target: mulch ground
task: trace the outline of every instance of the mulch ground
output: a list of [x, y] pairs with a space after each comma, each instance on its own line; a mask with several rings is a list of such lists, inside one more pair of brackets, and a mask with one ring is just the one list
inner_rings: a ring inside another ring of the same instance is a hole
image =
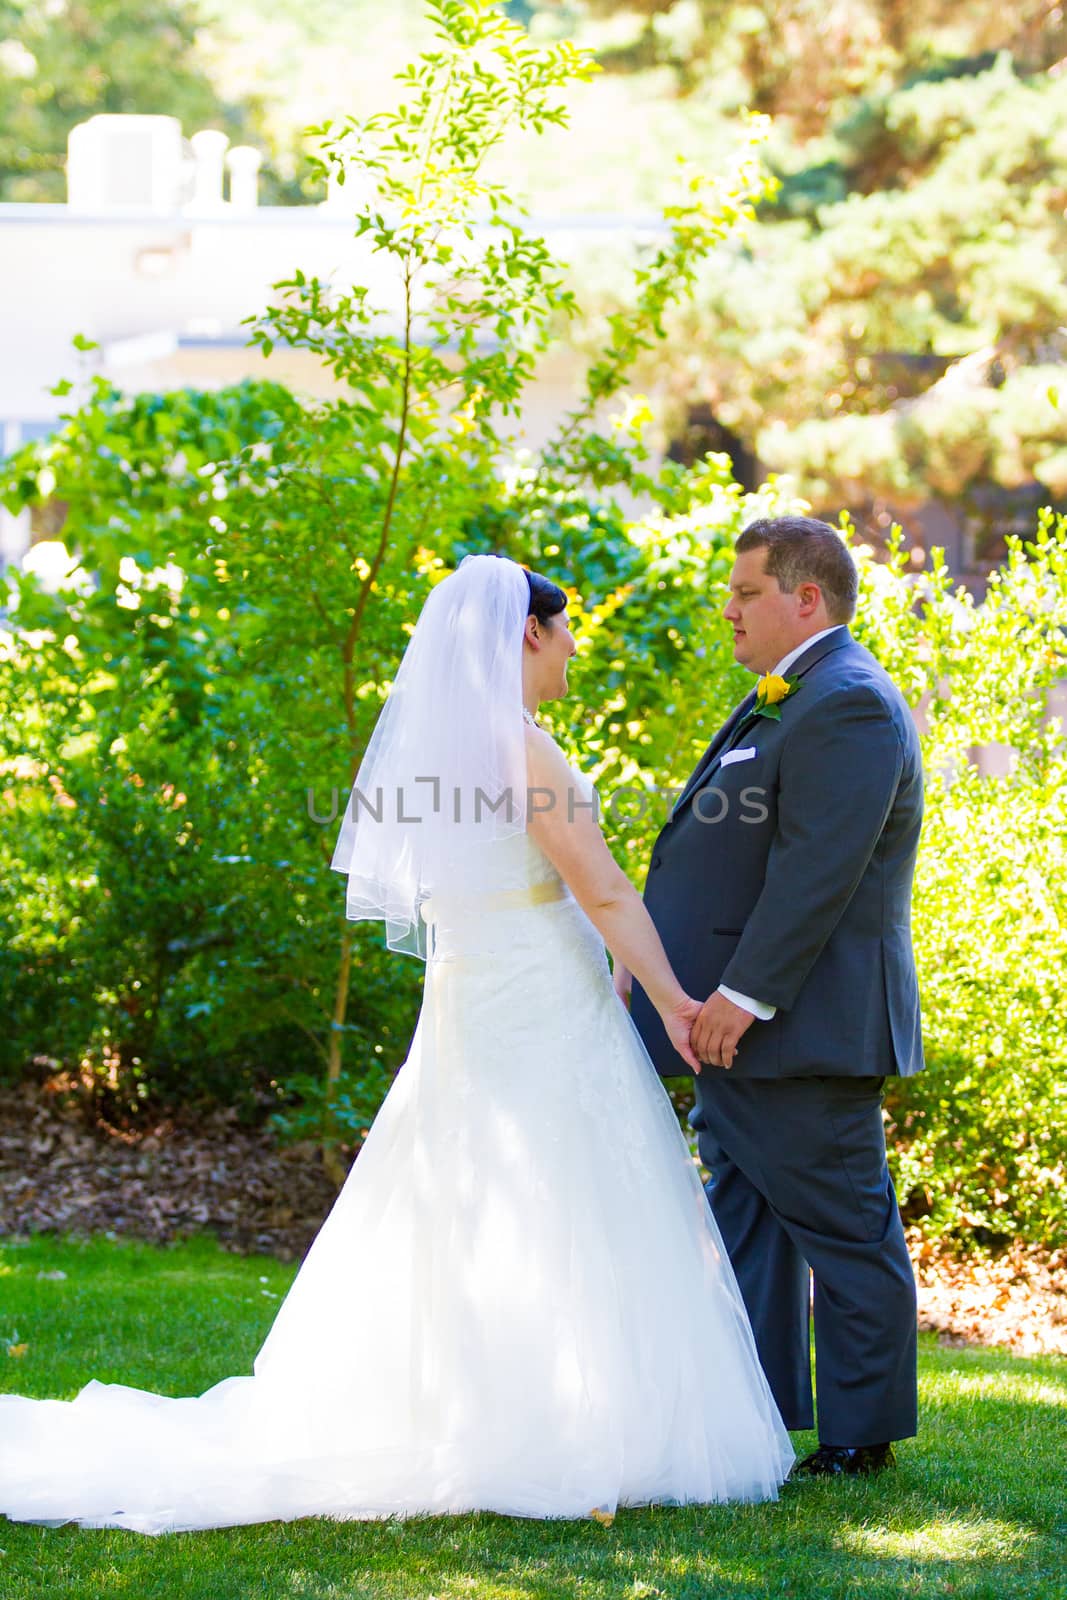
[[[160, 1243], [206, 1229], [226, 1248], [299, 1260], [320, 1226], [336, 1195], [313, 1145], [277, 1148], [268, 1129], [243, 1127], [233, 1113], [219, 1110], [189, 1126], [171, 1120], [130, 1133], [87, 1124], [82, 1114], [63, 1108], [37, 1090], [0, 1092], [0, 1236], [42, 1232], [125, 1235]], [[1067, 1353], [1067, 1250], [1044, 1253], [1018, 1245], [996, 1256], [960, 1256], [913, 1231], [908, 1238], [919, 1287], [920, 1327], [937, 1331], [944, 1343], [999, 1343], [1020, 1354]]]
[[1067, 1249], [1041, 1253], [1018, 1242], [995, 1256], [958, 1256], [912, 1231], [908, 1238], [918, 1285], [919, 1327], [938, 1331], [944, 1345], [976, 1343], [1004, 1345], [1020, 1355], [1051, 1354], [1067, 1355]]
[[80, 1113], [65, 1112], [36, 1091], [0, 1093], [0, 1236], [41, 1232], [124, 1235], [161, 1243], [199, 1231], [212, 1231], [224, 1247], [243, 1253], [264, 1252], [286, 1259], [300, 1259], [333, 1203], [337, 1190], [324, 1172], [316, 1148], [305, 1144], [279, 1150], [269, 1129], [242, 1127], [235, 1114], [224, 1109], [199, 1119], [194, 1127], [168, 1120], [130, 1134], [87, 1124]]

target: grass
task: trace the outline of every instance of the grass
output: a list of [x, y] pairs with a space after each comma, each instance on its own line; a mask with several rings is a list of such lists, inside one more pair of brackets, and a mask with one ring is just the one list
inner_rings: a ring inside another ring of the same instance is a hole
[[[731, 1600], [735, 1597], [871, 1600], [892, 1596], [953, 1596], [955, 1600], [1067, 1600], [1067, 1360], [1023, 1359], [986, 1349], [944, 1349], [925, 1336], [921, 1348], [921, 1434], [899, 1448], [899, 1470], [875, 1480], [787, 1486], [779, 1503], [760, 1506], [637, 1510], [620, 1513], [610, 1529], [589, 1521], [540, 1523], [487, 1515], [369, 1524], [312, 1520], [149, 1539], [116, 1530], [42, 1529], [0, 1521], [0, 1600], [97, 1600], [111, 1596], [139, 1600], [245, 1600], [245, 1596], [318, 1600]], [[174, 1393], [198, 1393], [222, 1377], [247, 1370], [295, 1270], [271, 1259], [232, 1257], [204, 1239], [164, 1249], [107, 1240], [37, 1240], [0, 1245], [0, 1387], [24, 1394], [71, 1397], [90, 1376]], [[21, 1357], [3, 1353], [24, 1343]]]

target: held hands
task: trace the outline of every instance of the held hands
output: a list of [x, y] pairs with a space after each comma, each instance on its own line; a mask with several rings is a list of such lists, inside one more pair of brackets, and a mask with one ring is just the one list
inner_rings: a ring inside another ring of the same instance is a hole
[[677, 1004], [660, 1013], [664, 1028], [674, 1048], [696, 1074], [700, 1074], [701, 1064], [691, 1045], [690, 1038], [694, 1025], [702, 1013], [701, 1002], [684, 995]]
[[[699, 1074], [700, 1064], [690, 1045], [690, 1035], [694, 1023], [701, 1013], [701, 1003], [683, 994], [675, 1004], [659, 1012], [670, 1042], [693, 1071]], [[625, 1008], [629, 1011], [632, 983], [632, 974], [621, 962], [616, 961], [613, 970], [613, 986], [618, 997]]]
[[732, 1068], [739, 1040], [755, 1020], [754, 1015], [716, 991], [708, 999], [699, 1010], [699, 1015], [692, 1030], [691, 1041], [692, 1048], [703, 1063]]

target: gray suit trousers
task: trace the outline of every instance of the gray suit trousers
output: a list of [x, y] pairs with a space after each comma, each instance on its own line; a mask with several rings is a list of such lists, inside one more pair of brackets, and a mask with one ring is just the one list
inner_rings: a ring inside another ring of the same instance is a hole
[[867, 1445], [912, 1436], [917, 1430], [916, 1290], [895, 1194], [887, 1167], [879, 1077], [731, 1078], [727, 1071], [707, 1066], [696, 1080], [697, 1102], [690, 1116], [705, 1167], [709, 1170], [708, 1198], [736, 1273], [763, 1367], [787, 1428], [804, 1429], [814, 1426], [809, 1337], [809, 1267], [814, 1279], [814, 1314], [819, 1437], [824, 1444]]

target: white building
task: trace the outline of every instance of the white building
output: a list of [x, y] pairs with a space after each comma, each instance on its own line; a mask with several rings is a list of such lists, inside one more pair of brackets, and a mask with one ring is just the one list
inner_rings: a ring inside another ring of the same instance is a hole
[[[366, 283], [378, 304], [388, 306], [393, 287], [367, 243], [353, 236], [359, 198], [349, 183], [320, 205], [260, 208], [255, 191], [260, 154], [247, 146], [227, 150], [226, 135], [207, 129], [185, 140], [177, 120], [166, 116], [100, 115], [74, 129], [69, 139], [66, 204], [0, 204], [0, 454], [8, 454], [25, 440], [48, 435], [97, 373], [130, 393], [188, 386], [211, 388], [266, 374], [310, 395], [334, 393], [334, 379], [311, 354], [278, 346], [267, 363], [241, 323], [278, 298], [271, 286], [299, 269], [340, 285]], [[565, 258], [606, 238], [615, 258], [629, 254], [636, 240], [660, 232], [663, 224], [607, 217], [559, 220], [531, 218], [529, 226]], [[580, 364], [565, 350], [545, 364], [524, 405], [524, 437], [530, 445], [540, 442], [572, 402]], [[21, 559], [32, 540], [51, 531], [0, 510], [0, 563]], [[49, 392], [62, 378], [74, 382], [74, 390], [62, 400]], [[100, 347], [80, 354], [71, 343], [79, 333]]]

